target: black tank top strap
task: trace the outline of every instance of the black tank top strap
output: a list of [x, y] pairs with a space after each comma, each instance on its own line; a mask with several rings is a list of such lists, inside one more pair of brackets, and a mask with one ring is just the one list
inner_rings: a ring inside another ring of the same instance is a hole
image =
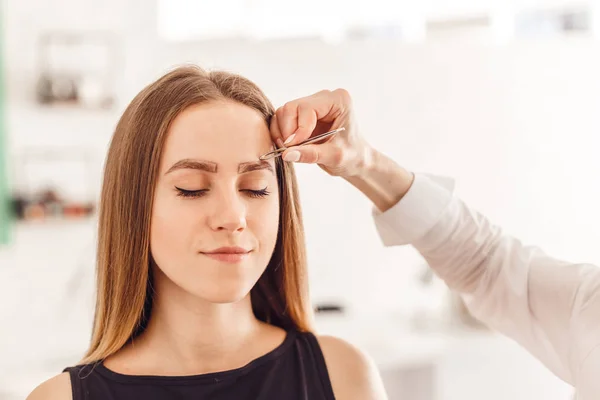
[[82, 365], [78, 365], [66, 368], [62, 371], [63, 373], [68, 372], [70, 378], [72, 393], [72, 400], [88, 400], [89, 396], [89, 390], [85, 388], [87, 383], [86, 378], [92, 374], [93, 370], [97, 365], [97, 363], [92, 364]]
[[70, 381], [71, 382], [72, 396], [73, 400], [85, 400], [82, 384], [79, 378], [78, 379], [79, 372], [81, 368], [80, 366], [76, 366], [72, 367], [64, 368], [63, 373], [65, 372], [69, 373]]
[[307, 350], [305, 354], [310, 355], [313, 359], [307, 364], [314, 366], [320, 382], [322, 386], [324, 395], [328, 398], [333, 400], [335, 398], [324, 356], [320, 345], [315, 335], [311, 332], [303, 332], [299, 333], [299, 337], [305, 341]]

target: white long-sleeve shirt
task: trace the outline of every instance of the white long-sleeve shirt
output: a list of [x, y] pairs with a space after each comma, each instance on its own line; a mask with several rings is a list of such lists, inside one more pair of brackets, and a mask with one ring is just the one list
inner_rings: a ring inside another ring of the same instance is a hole
[[514, 339], [541, 361], [556, 375], [576, 388], [579, 400], [600, 400], [600, 268], [589, 264], [575, 264], [553, 258], [543, 253], [539, 248], [524, 246], [518, 239], [506, 235], [484, 216], [470, 208], [453, 194], [454, 186], [451, 179], [416, 173], [412, 187], [399, 203], [384, 212], [374, 211], [375, 224], [385, 246], [413, 245], [438, 276], [452, 289], [461, 293], [471, 313], [490, 327]]

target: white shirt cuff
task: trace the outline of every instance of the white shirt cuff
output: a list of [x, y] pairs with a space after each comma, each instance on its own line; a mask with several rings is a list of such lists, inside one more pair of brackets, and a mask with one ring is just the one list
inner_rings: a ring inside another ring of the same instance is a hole
[[454, 183], [453, 178], [423, 174], [415, 174], [415, 179], [410, 189], [399, 202], [384, 212], [380, 212], [377, 208], [373, 208], [373, 216], [376, 228], [382, 241], [385, 246], [403, 245], [410, 244], [422, 237], [439, 221], [442, 213], [450, 203], [453, 197]]

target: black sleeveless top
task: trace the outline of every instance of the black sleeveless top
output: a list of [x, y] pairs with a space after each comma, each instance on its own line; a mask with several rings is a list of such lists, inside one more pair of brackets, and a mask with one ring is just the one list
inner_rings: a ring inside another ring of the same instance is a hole
[[312, 333], [289, 331], [282, 344], [270, 352], [254, 360], [241, 368], [220, 372], [187, 376], [140, 376], [119, 374], [108, 369], [101, 363], [97, 363], [66, 368], [63, 372], [69, 372], [72, 388], [73, 400], [126, 400], [135, 399], [154, 400], [189, 399], [200, 400], [204, 399], [219, 400], [240, 399], [265, 400], [269, 399], [302, 400], [333, 400], [334, 396], [324, 358], [316, 338]]

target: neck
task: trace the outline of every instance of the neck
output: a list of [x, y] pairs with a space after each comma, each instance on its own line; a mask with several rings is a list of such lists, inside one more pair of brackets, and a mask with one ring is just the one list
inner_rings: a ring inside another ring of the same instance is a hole
[[253, 315], [250, 295], [235, 303], [221, 304], [210, 303], [184, 291], [159, 272], [155, 276], [155, 296], [153, 300], [152, 314], [147, 327], [137, 341], [137, 347], [147, 349], [152, 359], [160, 360], [162, 374], [189, 374], [203, 373], [229, 369], [241, 366], [247, 361], [247, 349], [269, 327]]

